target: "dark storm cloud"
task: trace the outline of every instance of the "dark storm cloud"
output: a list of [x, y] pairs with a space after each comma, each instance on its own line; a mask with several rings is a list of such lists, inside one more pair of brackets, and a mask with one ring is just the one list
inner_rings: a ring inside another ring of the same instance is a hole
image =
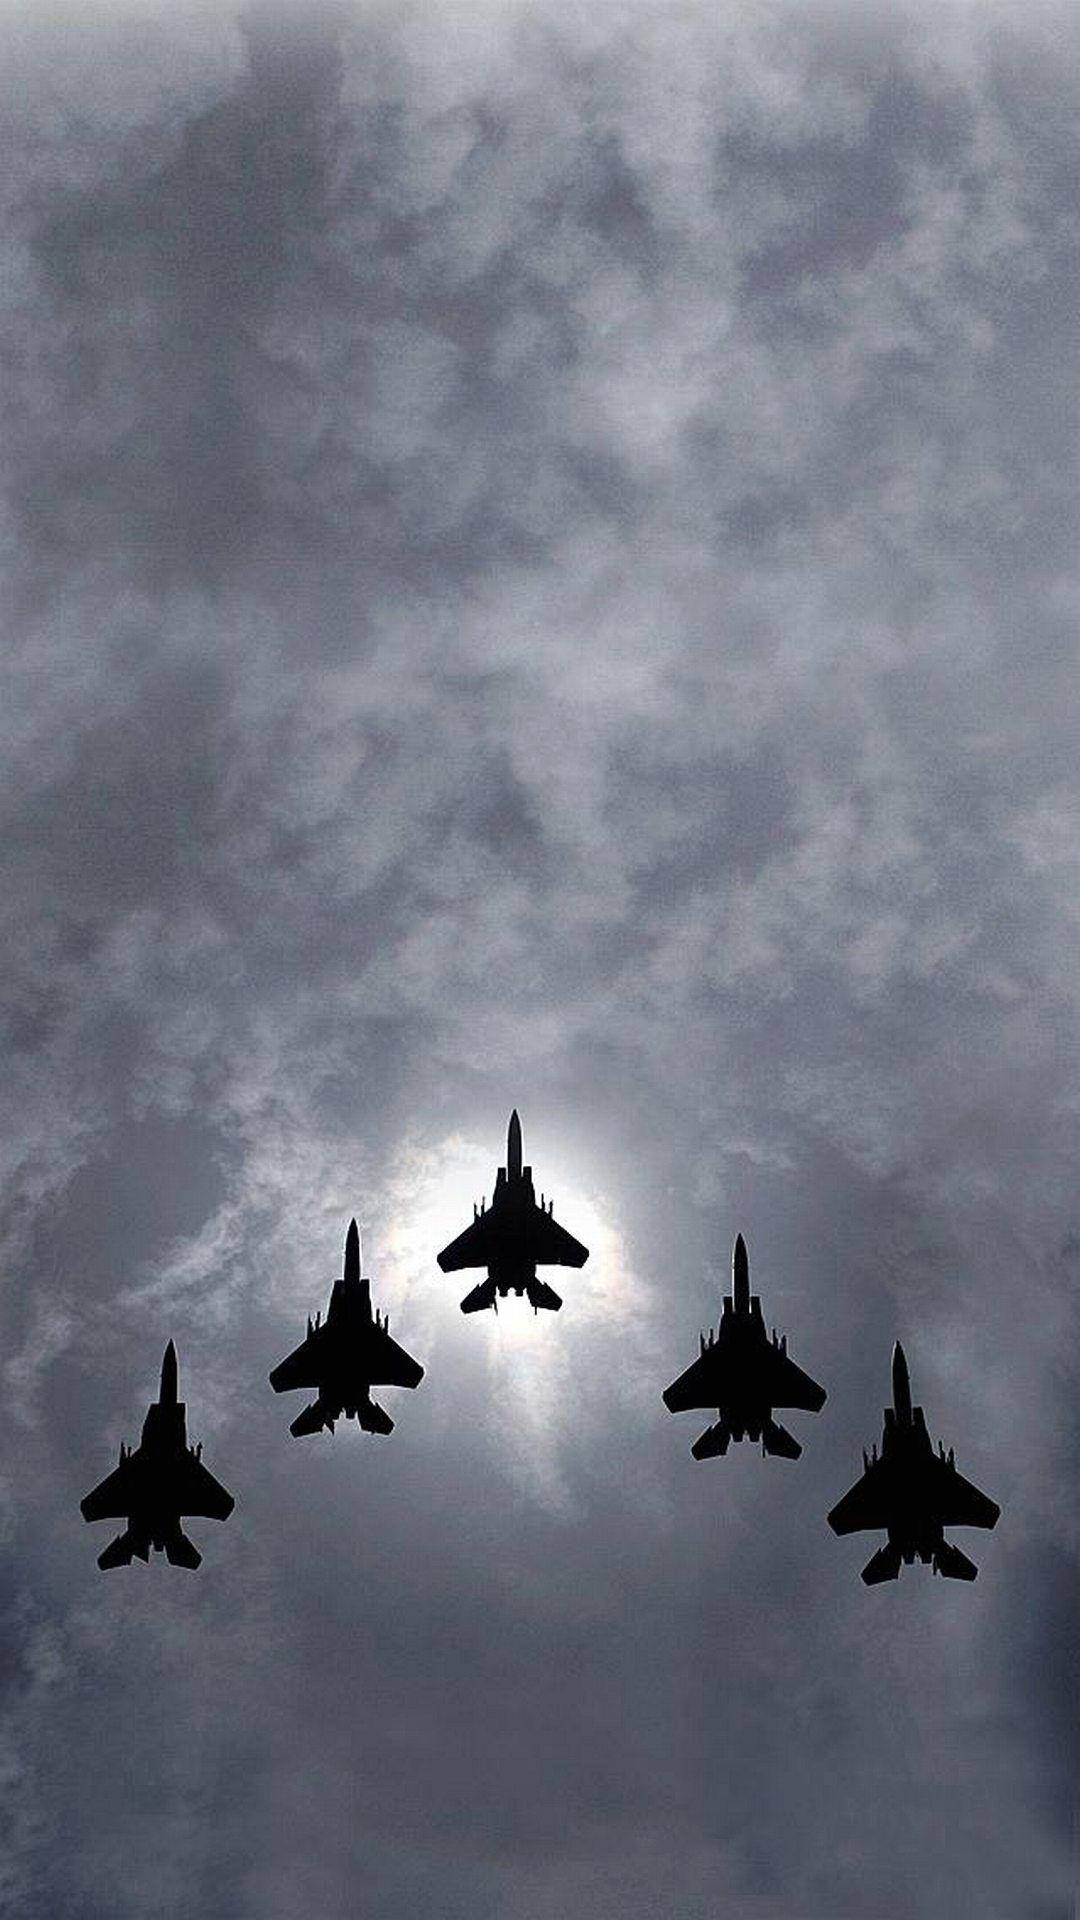
[[[87, 1914], [348, 1912], [522, 1914], [728, 1912], [753, 1920], [1041, 1914], [1064, 1899], [1075, 1736], [1062, 1704], [1076, 1548], [1072, 1401], [1075, 1096], [1073, 576], [1075, 30], [951, 15], [614, 15], [581, 21], [424, 10], [146, 26], [137, 59], [121, 27], [21, 33], [12, 126], [5, 544], [13, 588], [3, 707], [5, 1443], [10, 1907]], [[877, 1434], [898, 1333], [931, 1427], [1006, 1510], [970, 1593], [905, 1572], [894, 1595], [863, 1591], [861, 1542], [833, 1541], [822, 1519]], [[658, 1400], [711, 1319], [739, 1225], [767, 1313], [831, 1394], [797, 1464], [689, 1461], [694, 1428]], [[192, 1433], [239, 1502], [187, 1586], [157, 1567], [99, 1580], [77, 1502], [140, 1422], [174, 1332]], [[594, 1249], [553, 1324], [477, 1328], [432, 1266], [440, 1210], [488, 1191], [511, 1103], [520, 1102], [537, 1177]], [[326, 1296], [357, 1209], [379, 1300], [428, 1372], [385, 1447], [349, 1432], [305, 1451], [264, 1379]]]
[[317, 34], [264, 35], [254, 15], [249, 28], [250, 76], [235, 95], [192, 120], [153, 171], [135, 161], [135, 179], [78, 195], [40, 221], [33, 249], [56, 326], [48, 371], [56, 385], [55, 433], [32, 429], [13, 493], [24, 525], [61, 564], [116, 545], [150, 581], [175, 575], [215, 578], [266, 530], [267, 506], [257, 472], [258, 427], [253, 417], [264, 372], [256, 335], [284, 278], [304, 267], [317, 242], [325, 190], [319, 118], [332, 109], [334, 57]]

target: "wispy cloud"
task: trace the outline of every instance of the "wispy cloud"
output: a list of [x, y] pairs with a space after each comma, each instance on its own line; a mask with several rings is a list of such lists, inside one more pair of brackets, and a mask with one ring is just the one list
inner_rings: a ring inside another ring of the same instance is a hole
[[[4, 967], [1, 1179], [9, 1531], [29, 1673], [8, 1695], [22, 1799], [11, 1899], [132, 1913], [339, 1907], [363, 1869], [381, 1912], [726, 1909], [738, 1915], [1036, 1913], [1065, 1894], [1064, 1798], [1076, 1741], [1041, 1682], [1021, 1709], [1016, 1671], [1060, 1664], [1074, 1519], [1074, 757], [1075, 29], [1065, 12], [594, 7], [585, 18], [475, 5], [239, 14], [9, 22], [4, 559], [10, 587], [0, 706]], [[1007, 1509], [972, 1595], [905, 1578], [876, 1612], [820, 1520], [875, 1431], [894, 1337], [904, 1334], [931, 1420]], [[99, 1450], [138, 1420], [169, 1332], [178, 1336], [192, 1420], [240, 1503], [185, 1593], [157, 1567], [100, 1589], [74, 1512]], [[746, 1458], [698, 1468], [658, 1399], [717, 1306], [735, 1228], [747, 1230], [764, 1297], [831, 1396], [796, 1471]], [[392, 1437], [292, 1443], [264, 1376], [330, 1290], [350, 1214], [364, 1218], [376, 1296], [429, 1371]], [[511, 1104], [521, 1103], [557, 1213], [594, 1249], [556, 1321], [467, 1323], [433, 1256], [491, 1180]]]

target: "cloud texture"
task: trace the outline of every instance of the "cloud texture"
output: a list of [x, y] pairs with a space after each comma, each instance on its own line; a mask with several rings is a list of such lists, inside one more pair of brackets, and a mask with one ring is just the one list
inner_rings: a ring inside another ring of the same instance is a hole
[[[1076, 587], [1077, 28], [1067, 9], [684, 7], [434, 7], [7, 19], [4, 245], [3, 1074], [0, 1083], [5, 1619], [1, 1756], [11, 1825], [2, 1896], [17, 1916], [443, 1915], [731, 1915], [733, 1920], [1047, 1920], [1067, 1907], [1076, 1737], [1077, 966]], [[898, 1335], [931, 1427], [1005, 1509], [968, 1591], [905, 1571], [894, 1592], [867, 1592], [823, 1521], [877, 1430]], [[659, 1397], [713, 1319], [740, 1227], [767, 1313], [831, 1396], [796, 1467], [752, 1453], [698, 1467]], [[239, 1503], [191, 1581], [162, 1565], [99, 1577], [77, 1502], [139, 1422], [174, 1334], [192, 1432]], [[349, 1214], [360, 1212], [375, 1295], [428, 1372], [387, 1443], [350, 1431], [298, 1444], [264, 1380], [330, 1290]], [[490, 1184], [514, 1103], [539, 1182], [594, 1252], [556, 1320], [465, 1322], [433, 1256]]]

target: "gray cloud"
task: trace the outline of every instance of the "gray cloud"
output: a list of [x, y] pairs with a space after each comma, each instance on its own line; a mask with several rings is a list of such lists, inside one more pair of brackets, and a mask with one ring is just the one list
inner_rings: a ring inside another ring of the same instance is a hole
[[[599, 11], [584, 22], [474, 8], [450, 30], [435, 10], [172, 19], [11, 29], [4, 554], [11, 590], [3, 704], [3, 1110], [5, 1718], [10, 1911], [89, 1915], [334, 1912], [515, 1914], [729, 1912], [747, 1920], [1060, 1912], [1067, 1896], [1075, 1729], [1066, 1709], [1075, 1564], [1075, 765], [1072, 684], [1076, 29], [1063, 15], [924, 13]], [[877, 1430], [899, 1333], [932, 1429], [1005, 1507], [970, 1593], [904, 1573], [895, 1594], [868, 1594], [822, 1519]], [[713, 1317], [735, 1228], [746, 1230], [766, 1310], [831, 1395], [795, 1470], [742, 1457], [699, 1469], [658, 1397]], [[157, 1567], [99, 1580], [76, 1503], [142, 1418], [167, 1336], [177, 1336], [192, 1432], [239, 1501], [190, 1584]], [[376, 1294], [428, 1371], [386, 1447], [347, 1432], [304, 1450], [264, 1379], [329, 1289], [349, 1213], [361, 1211]], [[434, 1267], [439, 1222], [480, 1195], [516, 1101], [539, 1177], [595, 1249], [554, 1324], [478, 1329]]]

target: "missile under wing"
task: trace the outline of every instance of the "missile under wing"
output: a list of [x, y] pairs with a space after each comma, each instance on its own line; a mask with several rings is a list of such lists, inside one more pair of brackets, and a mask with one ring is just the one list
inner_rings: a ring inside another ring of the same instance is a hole
[[719, 1330], [701, 1336], [699, 1357], [662, 1395], [671, 1412], [716, 1407], [719, 1417], [692, 1445], [693, 1458], [701, 1460], [726, 1454], [731, 1440], [760, 1440], [763, 1453], [797, 1459], [802, 1445], [771, 1416], [776, 1406], [818, 1412], [826, 1400], [826, 1392], [787, 1356], [786, 1337], [766, 1334], [758, 1295], [751, 1295], [745, 1238], [739, 1233], [734, 1244], [732, 1294], [724, 1298]]
[[389, 1334], [389, 1317], [371, 1309], [371, 1280], [360, 1275], [360, 1245], [357, 1221], [352, 1219], [346, 1236], [343, 1278], [333, 1286], [326, 1319], [309, 1319], [305, 1340], [269, 1374], [270, 1383], [276, 1392], [316, 1387], [318, 1396], [291, 1423], [290, 1431], [296, 1436], [316, 1433], [324, 1428], [332, 1431], [338, 1417], [356, 1418], [363, 1430], [386, 1435], [393, 1430], [394, 1420], [371, 1397], [370, 1390], [375, 1384], [416, 1388], [425, 1371]]
[[487, 1269], [487, 1276], [460, 1303], [465, 1314], [492, 1307], [497, 1311], [497, 1296], [526, 1295], [534, 1309], [559, 1310], [562, 1298], [536, 1276], [537, 1265], [561, 1265], [580, 1268], [588, 1258], [588, 1249], [553, 1220], [553, 1202], [536, 1200], [531, 1167], [523, 1165], [521, 1125], [516, 1108], [509, 1119], [506, 1167], [499, 1167], [491, 1206], [474, 1208], [474, 1222], [436, 1257], [444, 1273], [480, 1266]]
[[207, 1517], [225, 1521], [233, 1509], [234, 1499], [201, 1462], [201, 1449], [187, 1445], [185, 1404], [178, 1401], [178, 1372], [175, 1346], [170, 1339], [164, 1354], [159, 1399], [148, 1409], [139, 1446], [132, 1451], [121, 1444], [119, 1465], [80, 1503], [86, 1521], [125, 1518], [129, 1525], [99, 1556], [98, 1565], [104, 1570], [130, 1563], [134, 1556], [148, 1562], [150, 1549], [164, 1550], [170, 1563], [195, 1569], [203, 1556], [180, 1527], [183, 1517]]
[[978, 1567], [958, 1548], [944, 1539], [945, 1526], [993, 1527], [1000, 1514], [999, 1506], [956, 1471], [952, 1449], [932, 1448], [922, 1407], [912, 1405], [908, 1367], [900, 1342], [895, 1343], [892, 1365], [893, 1405], [885, 1409], [881, 1452], [864, 1453], [864, 1474], [828, 1514], [829, 1524], [837, 1534], [884, 1529], [889, 1538], [861, 1571], [867, 1585], [897, 1578], [902, 1563], [911, 1565], [916, 1556], [943, 1576], [974, 1581]]

